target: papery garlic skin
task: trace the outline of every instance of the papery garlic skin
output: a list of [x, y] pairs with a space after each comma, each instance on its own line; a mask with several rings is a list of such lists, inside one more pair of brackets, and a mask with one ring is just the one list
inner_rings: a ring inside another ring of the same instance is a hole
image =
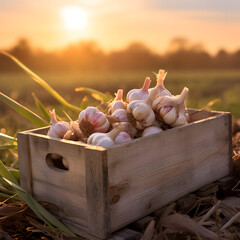
[[48, 136], [58, 138], [63, 138], [63, 137], [70, 128], [70, 124], [64, 121], [59, 121], [56, 119], [56, 115], [55, 110], [54, 108], [51, 112], [51, 110], [49, 111], [51, 120], [50, 122], [51, 124], [50, 128], [47, 134]]
[[128, 103], [133, 101], [136, 100], [143, 100], [147, 98], [149, 94], [148, 90], [151, 82], [151, 79], [148, 77], [147, 77], [144, 82], [143, 87], [140, 89], [134, 89], [130, 90], [127, 94], [126, 99]]
[[85, 121], [90, 123], [94, 130], [94, 132], [103, 132], [103, 133], [107, 132], [110, 127], [110, 124], [105, 115], [101, 112], [95, 107], [88, 107], [80, 113], [78, 118], [80, 126], [82, 121]]
[[157, 93], [157, 89], [153, 89], [149, 95], [146, 100], [136, 100], [129, 103], [127, 107], [127, 112], [131, 113], [132, 115], [136, 120], [138, 124], [135, 126], [140, 130], [151, 125], [152, 125], [155, 120], [155, 115], [151, 107], [153, 99], [154, 99]]
[[166, 96], [158, 97], [158, 98], [154, 100], [152, 106], [155, 112], [161, 116], [165, 123], [169, 124], [171, 127], [175, 127], [187, 124], [187, 118], [185, 106], [185, 102], [189, 89], [185, 87], [184, 88], [179, 96]]
[[73, 132], [73, 136], [77, 139], [75, 140], [81, 140], [83, 139], [83, 135], [79, 127], [79, 122], [78, 120], [76, 121], [72, 121], [70, 122], [70, 126]]
[[175, 108], [173, 107], [172, 107], [165, 106], [161, 108], [159, 112], [160, 115], [164, 121], [166, 123], [170, 125], [174, 123], [176, 121], [177, 117], [177, 112]]
[[126, 104], [127, 103], [123, 102], [122, 98], [123, 100], [123, 89], [118, 89], [117, 93], [115, 98], [109, 105], [108, 113], [110, 114], [114, 113], [117, 109], [126, 109]]
[[133, 139], [131, 137], [127, 132], [120, 132], [116, 137], [114, 141], [115, 144], [120, 144], [126, 142]]
[[124, 109], [117, 109], [117, 110], [113, 112], [112, 116], [116, 117], [118, 118], [120, 122], [128, 122], [127, 113], [128, 112]]
[[111, 126], [113, 126], [113, 128], [121, 127], [123, 132], [127, 132], [131, 137], [132, 138], [134, 138], [135, 137], [137, 133], [137, 129], [134, 127], [133, 127], [131, 123], [127, 122], [122, 122], [118, 123], [115, 123]]
[[87, 141], [88, 144], [92, 144], [93, 145], [105, 147], [105, 148], [113, 146], [114, 144], [113, 140], [110, 138], [106, 137], [106, 134], [104, 133], [94, 133], [92, 134], [91, 134]]
[[99, 133], [99, 132], [91, 134], [88, 139], [87, 142], [89, 144], [95, 145], [97, 146], [101, 146], [107, 148], [112, 146], [115, 145], [114, 140], [118, 134], [122, 131], [122, 128], [114, 128], [113, 130], [108, 133]]
[[159, 127], [154, 126], [150, 126], [150, 127], [145, 128], [142, 134], [142, 137], [147, 136], [154, 134], [159, 133], [163, 131], [164, 130]]

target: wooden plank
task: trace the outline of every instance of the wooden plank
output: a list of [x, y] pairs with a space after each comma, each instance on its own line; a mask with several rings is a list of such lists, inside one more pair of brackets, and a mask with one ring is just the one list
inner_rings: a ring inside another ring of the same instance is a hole
[[38, 134], [47, 135], [47, 133], [50, 127], [48, 126], [44, 127], [43, 127], [30, 130], [24, 131], [24, 133], [34, 134]]
[[48, 202], [46, 203], [51, 203], [57, 206], [57, 208], [52, 211], [50, 211], [61, 218], [73, 221], [76, 223], [81, 225], [87, 227], [87, 206], [86, 197], [82, 197], [81, 195], [76, 192], [68, 191], [65, 189], [63, 189], [59, 186], [54, 185], [50, 184], [47, 184], [44, 182], [35, 181], [33, 177], [34, 188], [33, 189], [33, 194], [37, 199], [39, 201]]
[[228, 123], [226, 123], [226, 127], [228, 127], [229, 131], [228, 141], [229, 143], [229, 174], [232, 175], [233, 173], [233, 163], [232, 156], [233, 158], [232, 143], [232, 115], [229, 113], [227, 114], [228, 118]]
[[[40, 137], [37, 135], [29, 135], [29, 144], [31, 151], [31, 159], [34, 159], [32, 166], [32, 172], [35, 180], [46, 183], [46, 187], [50, 183], [51, 185], [58, 186], [67, 191], [76, 192], [82, 196], [86, 196], [85, 170], [85, 147], [59, 140], [52, 139]], [[57, 154], [65, 158], [69, 166], [69, 170], [65, 171], [60, 169], [48, 166], [46, 160], [46, 156], [51, 153]]]
[[22, 133], [18, 133], [17, 137], [18, 141], [18, 153], [19, 161], [20, 179], [20, 183], [21, 187], [31, 194], [32, 194], [32, 165], [30, 153], [29, 138], [27, 133], [21, 132]]
[[109, 186], [118, 190], [119, 200], [111, 204], [111, 214], [112, 232], [119, 228], [156, 210], [205, 185], [229, 174], [229, 114], [219, 114], [208, 119], [199, 121], [188, 125], [168, 130], [164, 132], [151, 136], [113, 147], [108, 149], [109, 175]]
[[110, 230], [110, 211], [108, 197], [108, 177], [107, 154], [106, 150], [95, 150], [92, 146], [88, 149], [86, 148], [85, 160], [86, 172], [86, 191], [87, 195], [88, 215], [88, 233], [92, 235], [103, 239], [109, 236], [111, 231]]
[[[87, 207], [86, 192], [85, 169], [85, 147], [76, 143], [72, 143], [69, 141], [64, 141], [42, 136], [38, 134], [33, 134], [29, 133], [29, 146], [31, 150], [30, 153], [31, 159], [35, 159], [32, 163], [33, 196], [38, 200], [48, 202], [58, 206], [58, 211], [53, 212], [58, 216], [68, 220], [73, 220], [77, 223], [83, 226], [87, 226]], [[63, 170], [47, 164], [46, 156], [51, 153], [58, 154], [65, 158], [68, 162], [69, 168], [68, 170]]]
[[65, 225], [69, 227], [69, 229], [70, 229], [75, 233], [80, 236], [89, 240], [101, 240], [101, 239], [95, 236], [89, 234], [88, 232], [88, 228], [83, 226], [80, 224], [78, 224], [74, 221], [68, 220], [63, 218], [62, 221]]

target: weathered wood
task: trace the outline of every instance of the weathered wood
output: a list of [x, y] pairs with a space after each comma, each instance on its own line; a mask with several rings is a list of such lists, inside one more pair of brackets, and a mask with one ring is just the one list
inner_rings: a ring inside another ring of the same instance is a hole
[[119, 200], [115, 203], [111, 204], [111, 214], [112, 232], [126, 224], [136, 220], [181, 197], [205, 185], [229, 174], [229, 137], [229, 118], [228, 114], [221, 114], [205, 120], [201, 120], [196, 123], [192, 123], [188, 125], [168, 130], [164, 132], [147, 137], [134, 140], [134, 141], [117, 146], [108, 149], [109, 175], [109, 183], [110, 187], [119, 188]]
[[190, 122], [194, 122], [197, 121], [211, 117], [215, 115], [215, 113], [209, 110], [205, 109], [200, 109], [202, 110], [194, 111], [188, 111], [189, 113], [190, 118]]
[[[83, 226], [87, 226], [87, 206], [86, 193], [85, 170], [85, 145], [80, 145], [76, 143], [63, 140], [52, 139], [47, 136], [43, 136], [34, 132], [28, 135], [29, 141], [28, 145], [31, 150], [30, 153], [33, 188], [33, 196], [40, 201], [52, 203], [58, 206], [58, 211], [55, 211], [56, 214], [64, 219], [74, 220], [75, 222], [80, 224]], [[47, 164], [46, 157], [49, 154], [57, 154], [65, 158], [69, 165], [69, 170], [62, 170], [56, 167]]]
[[32, 162], [30, 154], [29, 140], [29, 136], [27, 133], [23, 132], [19, 133], [18, 133], [17, 137], [18, 141], [18, 153], [19, 159], [22, 161], [19, 161], [19, 169], [21, 174], [20, 175], [20, 183], [21, 187], [27, 191], [31, 194], [32, 194], [32, 169]]
[[86, 167], [86, 188], [87, 198], [88, 220], [88, 230], [90, 234], [96, 236], [100, 238], [105, 238], [110, 236], [111, 230], [110, 215], [110, 211], [108, 197], [108, 173], [107, 158], [107, 154], [106, 150], [95, 150], [92, 147], [88, 149], [86, 147], [86, 153], [85, 157], [86, 161], [85, 163]]
[[[138, 139], [106, 149], [100, 147], [64, 140], [56, 139], [46, 136], [49, 127], [18, 133], [21, 186], [33, 194], [36, 199], [51, 203], [58, 207], [53, 212], [76, 233], [89, 239], [106, 239], [110, 234], [143, 217], [159, 209], [196, 190], [229, 174], [229, 169], [231, 165], [231, 114], [215, 112], [211, 116], [195, 114], [195, 122], [150, 136]], [[114, 234], [111, 238], [117, 240], [131, 239], [132, 230], [128, 229]], [[193, 200], [187, 197], [187, 200], [180, 201], [178, 206], [183, 206]], [[62, 169], [59, 164], [67, 163], [68, 167]], [[141, 223], [141, 230], [146, 224]], [[188, 112], [193, 113], [194, 109]]]

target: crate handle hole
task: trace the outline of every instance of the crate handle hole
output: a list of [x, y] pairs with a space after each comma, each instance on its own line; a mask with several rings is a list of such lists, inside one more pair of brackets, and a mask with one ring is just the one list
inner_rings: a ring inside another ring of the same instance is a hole
[[46, 162], [49, 167], [55, 169], [65, 170], [65, 171], [69, 170], [69, 165], [66, 159], [67, 158], [65, 158], [58, 154], [54, 153], [50, 153], [46, 155]]

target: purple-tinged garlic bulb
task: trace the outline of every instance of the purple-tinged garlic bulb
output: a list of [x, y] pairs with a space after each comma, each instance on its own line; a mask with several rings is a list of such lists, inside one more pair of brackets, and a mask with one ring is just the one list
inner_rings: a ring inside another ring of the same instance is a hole
[[51, 125], [49, 130], [47, 134], [48, 136], [58, 138], [63, 138], [63, 137], [70, 128], [70, 124], [64, 121], [58, 121], [56, 117], [55, 109], [49, 111], [51, 120], [50, 123]]
[[149, 94], [148, 90], [151, 82], [151, 79], [148, 77], [147, 77], [144, 82], [143, 87], [140, 89], [133, 89], [128, 92], [127, 95], [126, 99], [128, 103], [133, 101], [136, 100], [143, 100], [147, 98]]

